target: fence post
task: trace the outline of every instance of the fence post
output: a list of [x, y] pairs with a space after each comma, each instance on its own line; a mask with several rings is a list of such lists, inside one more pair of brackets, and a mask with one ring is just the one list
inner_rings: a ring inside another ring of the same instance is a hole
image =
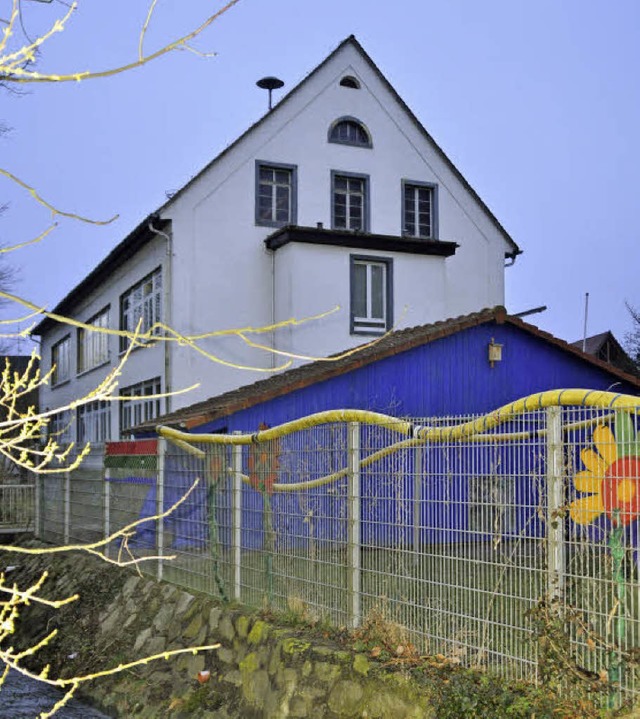
[[[242, 445], [232, 445], [232, 472], [233, 472], [231, 505], [232, 513], [232, 536], [231, 541], [233, 569], [233, 599], [236, 601], [241, 601], [241, 540], [242, 506], [241, 502], [242, 498]], [[234, 432], [234, 434], [239, 434], [239, 432]]]
[[548, 593], [550, 598], [559, 598], [563, 595], [565, 577], [564, 554], [564, 544], [565, 522], [563, 516], [564, 496], [564, 486], [562, 428], [561, 407], [549, 407], [546, 411], [547, 439], [546, 465], [547, 469], [547, 514], [546, 518], [547, 536], [547, 553]]
[[[110, 482], [111, 472], [109, 468], [106, 468], [104, 474], [103, 500], [104, 510], [103, 532], [105, 541], [110, 534]], [[109, 557], [109, 545], [105, 545], [104, 553], [107, 558]]]
[[41, 494], [42, 488], [41, 484], [42, 480], [42, 476], [36, 473], [34, 475], [34, 536], [36, 539], [40, 539], [41, 531]]
[[70, 472], [68, 471], [64, 473], [64, 519], [63, 542], [65, 545], [69, 545], [70, 540]]
[[419, 558], [418, 551], [420, 545], [422, 496], [422, 484], [424, 449], [424, 445], [419, 445], [415, 447], [414, 464], [413, 508], [413, 546], [414, 562], [417, 563]]
[[347, 426], [348, 474], [347, 496], [348, 510], [347, 541], [347, 581], [348, 603], [348, 624], [350, 628], [359, 627], [361, 620], [361, 537], [360, 496], [360, 424], [356, 422], [350, 422]]
[[158, 515], [156, 522], [157, 529], [156, 534], [156, 540], [157, 544], [156, 551], [158, 557], [157, 564], [157, 580], [162, 582], [163, 574], [164, 531], [164, 518], [160, 517], [164, 510], [165, 469], [166, 444], [166, 440], [162, 437], [158, 439], [157, 452], [156, 508], [156, 515]]

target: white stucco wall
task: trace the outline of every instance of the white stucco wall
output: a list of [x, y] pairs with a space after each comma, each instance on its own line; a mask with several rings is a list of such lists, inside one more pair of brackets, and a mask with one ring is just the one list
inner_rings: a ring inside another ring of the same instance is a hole
[[276, 319], [286, 319], [294, 314], [300, 319], [332, 311], [329, 315], [294, 328], [279, 330], [276, 335], [276, 348], [316, 357], [321, 357], [367, 341], [372, 338], [367, 336], [350, 334], [350, 300], [349, 283], [351, 255], [378, 257], [392, 260], [393, 286], [393, 326], [398, 328], [433, 322], [442, 318], [445, 306], [446, 280], [446, 258], [337, 247], [320, 247], [312, 244], [290, 243], [276, 251]]
[[[167, 409], [176, 409], [265, 377], [264, 371], [282, 366], [284, 359], [252, 346], [230, 331], [236, 328], [257, 328], [293, 318], [301, 319], [340, 306], [341, 310], [312, 323], [261, 334], [245, 331], [245, 339], [312, 358], [331, 354], [366, 341], [366, 336], [350, 334], [349, 256], [353, 254], [381, 257], [393, 260], [394, 327], [399, 328], [437, 321], [504, 302], [504, 254], [512, 249], [497, 226], [354, 45], [347, 43], [303, 85], [176, 195], [161, 211], [162, 219], [172, 220], [172, 240], [168, 249], [159, 236], [80, 303], [72, 316], [85, 321], [108, 303], [112, 307], [111, 326], [118, 327], [120, 295], [162, 262], [167, 299], [164, 319], [184, 337], [223, 331], [227, 333], [196, 339], [196, 348], [172, 344], [134, 352], [119, 383], [122, 387], [160, 375], [167, 390], [179, 390], [199, 382], [193, 393], [172, 397]], [[401, 231], [402, 180], [437, 184], [439, 239], [459, 243], [455, 256], [445, 257], [292, 242], [272, 252], [263, 243], [275, 228], [255, 225], [256, 160], [297, 166], [297, 226], [331, 228], [331, 174], [333, 170], [369, 176], [370, 233], [400, 237]], [[326, 136], [332, 123], [342, 116], [357, 117], [369, 130], [374, 147], [366, 148], [329, 143]], [[93, 387], [105, 374], [104, 368], [91, 371], [58, 388], [43, 388], [42, 407], [61, 405]], [[45, 370], [49, 366], [52, 344], [69, 331], [61, 327], [45, 335], [42, 352]], [[346, 74], [357, 77], [362, 87], [356, 90], [338, 85]], [[113, 408], [112, 436], [118, 436], [118, 407]], [[118, 340], [110, 340], [112, 363], [118, 358]], [[72, 336], [72, 368], [76, 361], [76, 331]]]
[[[52, 409], [63, 406], [76, 399], [85, 396], [97, 387], [120, 358], [119, 337], [111, 335], [108, 340], [109, 363], [78, 374], [77, 368], [78, 335], [77, 328], [64, 325], [58, 325], [43, 336], [41, 347], [42, 369], [45, 373], [51, 368], [52, 346], [69, 334], [71, 341], [71, 366], [70, 379], [56, 386], [44, 385], [40, 393], [40, 409]], [[148, 244], [110, 277], [108, 282], [103, 283], [84, 298], [71, 315], [73, 319], [86, 322], [108, 305], [110, 309], [110, 327], [117, 328], [119, 324], [120, 296], [159, 266], [163, 266], [163, 280], [166, 275], [166, 244], [164, 238], [159, 237]], [[133, 350], [123, 368], [121, 376], [118, 380], [119, 389], [156, 377], [161, 377], [164, 387], [165, 349], [163, 343], [155, 346]], [[111, 416], [111, 437], [116, 440], [119, 435], [119, 403], [113, 402]]]
[[[312, 325], [277, 331], [277, 347], [318, 357], [363, 342], [362, 335], [349, 335], [349, 284], [348, 255], [352, 253], [391, 257], [394, 261], [395, 322], [401, 327], [430, 322], [504, 303], [504, 252], [510, 249], [502, 235], [355, 48], [348, 44], [307, 83], [182, 192], [167, 208], [163, 216], [172, 219], [174, 239], [174, 295], [172, 320], [181, 332], [193, 333], [244, 326], [259, 326], [291, 317], [302, 318], [340, 304], [342, 311]], [[370, 232], [400, 236], [402, 179], [438, 184], [439, 239], [460, 244], [455, 256], [448, 258], [314, 246], [287, 246], [276, 251], [275, 269], [262, 241], [275, 229], [255, 225], [255, 160], [297, 165], [297, 225], [314, 227], [319, 223], [331, 228], [331, 170], [368, 174], [370, 187]], [[172, 361], [172, 387], [181, 387], [198, 378], [203, 384], [189, 399], [197, 401], [260, 378], [260, 373], [233, 370], [187, 350], [178, 350]], [[367, 126], [373, 141], [372, 149], [328, 143], [326, 134], [332, 122], [340, 116], [355, 116]], [[248, 348], [239, 339], [209, 340], [204, 346], [226, 361], [269, 368], [274, 360], [268, 354]], [[359, 90], [341, 87], [338, 80], [346, 74], [355, 75], [362, 84]], [[269, 335], [256, 338], [268, 342]]]

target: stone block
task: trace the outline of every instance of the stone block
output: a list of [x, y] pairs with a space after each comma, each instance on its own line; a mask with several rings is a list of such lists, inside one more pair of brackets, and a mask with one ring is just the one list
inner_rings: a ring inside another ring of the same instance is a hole
[[218, 631], [221, 639], [225, 641], [230, 642], [234, 639], [235, 635], [235, 629], [232, 621], [229, 615], [224, 615], [219, 622]]
[[331, 691], [327, 702], [329, 709], [340, 717], [350, 717], [356, 715], [360, 707], [363, 696], [363, 689], [358, 683], [347, 680], [343, 680], [336, 683]]
[[314, 675], [320, 681], [324, 683], [330, 683], [336, 680], [341, 673], [341, 667], [327, 662], [315, 662]]
[[209, 611], [209, 616], [208, 623], [210, 631], [215, 631], [218, 627], [219, 622], [222, 615], [222, 611], [219, 607], [214, 607]]
[[232, 649], [221, 647], [216, 651], [219, 660], [225, 664], [236, 664], [235, 655]]
[[243, 682], [242, 675], [239, 670], [234, 669], [222, 675], [221, 680], [224, 682], [231, 684], [235, 686], [241, 686]]
[[175, 612], [177, 617], [182, 617], [191, 605], [195, 599], [194, 596], [186, 592], [181, 592], [176, 604]]
[[152, 629], [148, 627], [140, 632], [136, 638], [134, 645], [133, 651], [137, 654], [142, 648], [152, 635]]
[[182, 636], [188, 641], [193, 641], [200, 632], [203, 627], [204, 621], [202, 614], [198, 612], [191, 620], [187, 626], [183, 629]]
[[249, 627], [250, 621], [248, 617], [244, 615], [241, 615], [236, 618], [235, 626], [238, 636], [242, 639], [246, 639], [248, 635], [249, 631]]
[[151, 636], [144, 646], [144, 651], [146, 655], [153, 655], [162, 653], [166, 648], [166, 638], [161, 635], [155, 635]]
[[370, 668], [370, 664], [368, 658], [363, 654], [358, 654], [354, 656], [353, 664], [353, 668], [355, 672], [363, 676], [367, 676]]
[[257, 708], [261, 708], [265, 705], [266, 698], [270, 690], [270, 682], [268, 674], [265, 670], [257, 670], [252, 672], [243, 672], [242, 675], [243, 680], [242, 685], [243, 695], [246, 701]]
[[160, 631], [164, 633], [168, 626], [169, 625], [173, 624], [174, 614], [175, 608], [170, 604], [165, 604], [157, 612], [153, 620], [152, 625], [156, 631]]
[[249, 644], [256, 645], [260, 644], [268, 638], [270, 627], [265, 621], [257, 619], [248, 635], [248, 640]]

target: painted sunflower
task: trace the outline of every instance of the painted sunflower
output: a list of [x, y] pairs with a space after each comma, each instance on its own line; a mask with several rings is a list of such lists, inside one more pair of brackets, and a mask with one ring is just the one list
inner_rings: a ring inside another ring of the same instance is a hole
[[616, 418], [616, 437], [608, 426], [600, 425], [593, 431], [593, 441], [596, 451], [590, 448], [582, 449], [581, 459], [587, 469], [576, 474], [574, 484], [576, 490], [587, 495], [572, 502], [569, 508], [570, 515], [574, 522], [581, 525], [588, 525], [605, 513], [614, 524], [628, 525], [640, 515], [640, 453], [634, 427], [627, 413], [619, 413]]

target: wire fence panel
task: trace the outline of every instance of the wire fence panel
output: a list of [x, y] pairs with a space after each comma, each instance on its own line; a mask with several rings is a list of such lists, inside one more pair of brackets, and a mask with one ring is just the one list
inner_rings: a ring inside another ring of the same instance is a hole
[[34, 524], [34, 514], [35, 484], [12, 484], [0, 482], [0, 533], [24, 532], [33, 530]]
[[[147, 569], [172, 582], [228, 600], [353, 629], [377, 621], [392, 642], [416, 655], [441, 654], [453, 662], [490, 669], [508, 677], [538, 680], [546, 676], [554, 653], [560, 651], [571, 672], [609, 687], [612, 703], [637, 694], [640, 647], [640, 588], [638, 583], [640, 498], [640, 446], [634, 397], [628, 410], [576, 404], [576, 391], [567, 391], [574, 404], [563, 404], [561, 392], [548, 393], [516, 403], [484, 417], [442, 417], [407, 421], [343, 409], [249, 435], [188, 435], [164, 429], [162, 439], [108, 445], [102, 504], [105, 535], [121, 526], [143, 520], [120, 550], [155, 557]], [[68, 516], [88, 514], [85, 525], [94, 527], [97, 515], [81, 485], [71, 495], [74, 505]], [[51, 537], [65, 532], [56, 522], [60, 503], [46, 504], [44, 523]], [[51, 480], [50, 496], [65, 495], [65, 480]], [[616, 395], [595, 393], [604, 406]]]
[[54, 544], [64, 544], [66, 535], [65, 526], [65, 488], [66, 474], [52, 474], [39, 476], [36, 481], [40, 483], [41, 518], [40, 537], [45, 541]]
[[68, 535], [67, 542], [78, 543], [84, 543], [93, 542], [103, 538], [103, 514], [104, 482], [103, 484], [104, 459], [102, 451], [91, 453], [78, 469], [68, 475]]

